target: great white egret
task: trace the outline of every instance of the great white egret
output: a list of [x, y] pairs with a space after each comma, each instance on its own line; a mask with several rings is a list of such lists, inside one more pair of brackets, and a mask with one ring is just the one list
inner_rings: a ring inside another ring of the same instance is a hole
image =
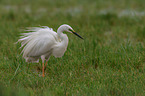
[[[62, 24], [58, 29], [56, 34], [55, 30], [54, 32], [53, 29], [46, 26], [38, 27], [28, 27], [26, 31], [29, 31], [29, 33], [22, 33], [22, 35], [18, 41], [19, 42], [21, 43], [21, 49], [23, 46], [23, 49], [21, 53], [23, 53], [23, 56], [26, 60], [26, 62], [39, 62], [39, 58], [43, 59], [42, 60], [42, 77], [45, 77], [44, 70], [46, 67], [48, 61], [51, 55], [55, 56], [56, 57], [62, 57], [64, 54], [67, 48], [68, 44], [68, 38], [66, 34], [63, 34], [63, 32], [69, 32], [74, 34], [82, 39], [84, 39], [74, 31], [72, 27], [66, 24]], [[45, 66], [44, 63], [45, 59], [46, 61]]]

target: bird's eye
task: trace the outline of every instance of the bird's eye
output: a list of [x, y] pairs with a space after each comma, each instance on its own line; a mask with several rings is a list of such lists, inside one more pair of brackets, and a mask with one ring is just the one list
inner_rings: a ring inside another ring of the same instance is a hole
[[67, 29], [72, 32], [74, 31], [71, 29]]

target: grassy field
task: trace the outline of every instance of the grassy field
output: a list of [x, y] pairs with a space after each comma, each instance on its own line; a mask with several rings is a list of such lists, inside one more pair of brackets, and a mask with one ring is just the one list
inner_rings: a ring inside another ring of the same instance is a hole
[[[27, 96], [72, 96], [118, 96], [145, 96], [145, 9], [145, 0], [60, 0], [0, 0], [0, 96], [10, 95]], [[69, 43], [68, 48], [66, 52], [62, 58], [56, 58], [52, 56], [49, 61], [46, 71], [46, 77], [42, 78], [39, 74], [41, 74], [41, 70], [37, 70], [37, 67], [42, 65], [35, 63], [26, 63], [20, 54], [21, 50], [19, 48], [21, 44], [14, 44], [19, 38], [20, 34], [25, 27], [44, 26], [48, 26], [52, 28], [56, 31], [61, 24], [68, 24], [72, 26], [75, 31], [86, 39], [82, 40], [71, 34], [67, 33], [69, 39]]]

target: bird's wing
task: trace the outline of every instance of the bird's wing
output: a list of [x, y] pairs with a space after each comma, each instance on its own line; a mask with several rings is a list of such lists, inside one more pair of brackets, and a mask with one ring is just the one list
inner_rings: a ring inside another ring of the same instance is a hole
[[59, 41], [57, 33], [52, 30], [52, 28], [46, 27], [41, 28], [37, 27], [33, 27], [31, 28], [27, 28], [29, 29], [25, 31], [31, 31], [28, 33], [22, 33], [22, 35], [20, 39], [19, 38], [18, 42], [21, 42], [21, 46], [20, 48], [24, 47], [22, 51], [23, 55], [23, 57], [38, 56], [40, 56], [50, 51], [54, 45], [58, 42], [59, 42]]

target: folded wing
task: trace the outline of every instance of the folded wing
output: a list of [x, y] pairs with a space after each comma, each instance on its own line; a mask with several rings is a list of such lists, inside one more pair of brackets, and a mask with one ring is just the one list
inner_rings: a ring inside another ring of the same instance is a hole
[[56, 32], [53, 31], [52, 28], [46, 27], [41, 28], [37, 27], [33, 27], [31, 28], [27, 28], [29, 29], [25, 31], [31, 31], [28, 33], [22, 33], [22, 35], [20, 39], [19, 38], [18, 42], [21, 42], [21, 46], [20, 48], [24, 47], [21, 53], [23, 53], [23, 57], [25, 58], [26, 57], [38, 57], [45, 54], [45, 53], [49, 52], [56, 43], [60, 41], [59, 40]]

